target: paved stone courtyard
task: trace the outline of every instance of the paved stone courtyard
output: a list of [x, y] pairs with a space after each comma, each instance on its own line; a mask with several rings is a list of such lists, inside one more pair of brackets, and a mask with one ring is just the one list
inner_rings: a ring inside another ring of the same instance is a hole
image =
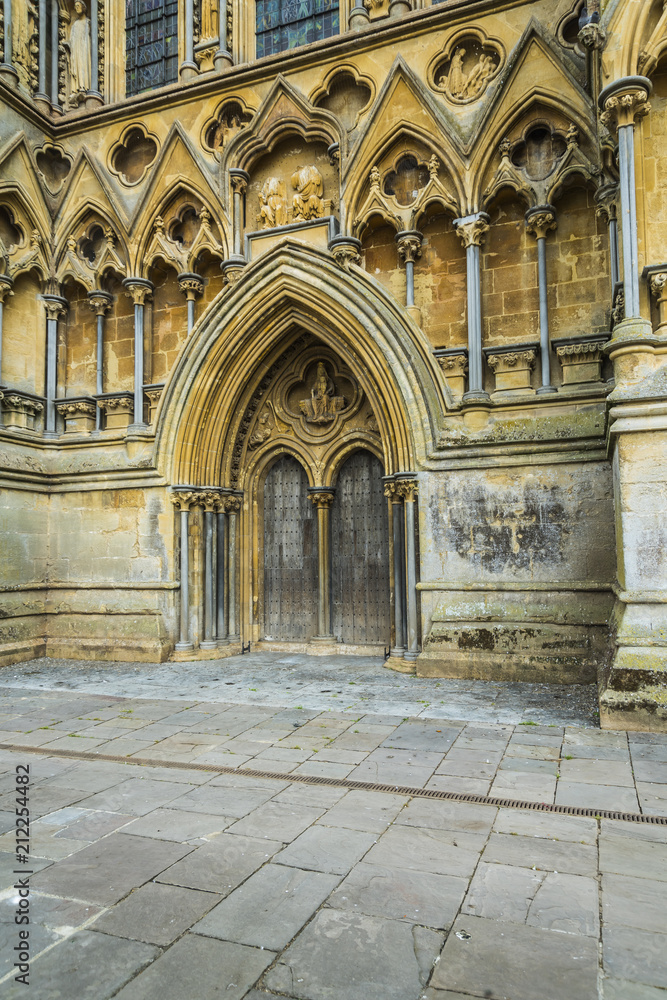
[[[529, 803], [667, 817], [667, 735], [600, 731], [596, 726], [592, 689], [415, 679], [383, 670], [380, 660], [315, 659], [264, 654], [185, 664], [105, 664], [39, 660], [0, 672], [0, 908], [3, 932], [0, 996], [88, 1000], [242, 1000], [460, 1000], [471, 997], [518, 1000], [667, 1000], [667, 825], [540, 811]], [[30, 988], [14, 981], [17, 905], [14, 818], [16, 764], [31, 765]], [[420, 790], [482, 798], [482, 802], [426, 797]], [[346, 786], [351, 781], [392, 786], [381, 791]], [[524, 808], [490, 803], [488, 797], [523, 802]]]

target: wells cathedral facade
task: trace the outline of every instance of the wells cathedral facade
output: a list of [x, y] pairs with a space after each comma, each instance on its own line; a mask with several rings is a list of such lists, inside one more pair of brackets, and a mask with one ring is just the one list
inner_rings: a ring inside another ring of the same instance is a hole
[[667, 715], [667, 3], [658, 0], [0, 0], [0, 499], [2, 534], [1, 665], [40, 656], [153, 662], [233, 655], [245, 649], [386, 654], [388, 667], [424, 676], [598, 684], [603, 727], [665, 729]]

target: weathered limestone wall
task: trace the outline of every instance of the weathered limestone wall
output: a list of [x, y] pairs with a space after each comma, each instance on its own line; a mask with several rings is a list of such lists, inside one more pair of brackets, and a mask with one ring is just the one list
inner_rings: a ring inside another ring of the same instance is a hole
[[0, 666], [45, 654], [44, 632], [45, 628], [46, 596], [44, 587], [47, 569], [49, 545], [48, 521], [49, 497], [42, 493], [22, 490], [2, 489], [0, 493], [0, 536], [2, 540], [2, 557], [0, 561]]
[[89, 306], [86, 292], [79, 286], [70, 285], [66, 291], [69, 307], [66, 323], [62, 324], [60, 359], [62, 374], [61, 383], [66, 386], [65, 396], [95, 395], [96, 390], [96, 318]]
[[48, 495], [3, 489], [0, 495], [0, 527], [7, 556], [2, 562], [0, 614], [0, 664], [42, 655], [109, 660], [163, 661], [171, 650], [177, 626], [174, 575], [174, 512], [163, 489], [92, 490]]
[[482, 276], [484, 345], [488, 346], [539, 341], [539, 298], [537, 268], [537, 251], [534, 239], [526, 231], [524, 206], [514, 198], [503, 197], [489, 208], [490, 226], [483, 248], [482, 259]]
[[582, 683], [593, 681], [609, 659], [608, 621], [613, 601], [611, 590], [614, 573], [612, 487], [609, 467], [603, 462], [552, 464], [538, 461], [530, 468], [471, 469], [420, 477], [421, 585], [424, 651], [418, 662], [419, 674], [493, 679]]
[[420, 230], [423, 234], [422, 255], [415, 265], [415, 299], [417, 307], [421, 310], [423, 328], [431, 344], [437, 348], [467, 346], [466, 303], [466, 262], [464, 249], [452, 223], [452, 217], [442, 213], [435, 208], [420, 223]]
[[45, 319], [44, 308], [37, 298], [41, 291], [40, 282], [34, 273], [20, 275], [15, 282], [14, 295], [8, 298], [4, 307], [2, 359], [2, 381], [4, 385], [40, 395], [44, 392], [45, 365], [45, 340], [44, 335]]
[[104, 337], [104, 350], [105, 392], [109, 392], [132, 388], [134, 375], [134, 304], [118, 280], [111, 278], [109, 282], [109, 290], [114, 299], [114, 307], [105, 318]]

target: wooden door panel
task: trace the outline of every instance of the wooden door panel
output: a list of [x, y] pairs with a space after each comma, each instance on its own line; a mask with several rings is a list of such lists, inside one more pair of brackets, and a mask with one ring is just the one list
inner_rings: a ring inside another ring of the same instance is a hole
[[354, 452], [344, 464], [339, 474], [332, 512], [332, 591], [333, 633], [347, 643], [389, 643], [391, 626], [390, 615], [388, 515], [381, 479], [384, 473], [380, 461], [368, 451]]
[[264, 487], [264, 631], [266, 639], [301, 641], [310, 639], [317, 631], [318, 560], [317, 547], [317, 523], [314, 508], [307, 495], [307, 474], [292, 456], [284, 456], [269, 470]]

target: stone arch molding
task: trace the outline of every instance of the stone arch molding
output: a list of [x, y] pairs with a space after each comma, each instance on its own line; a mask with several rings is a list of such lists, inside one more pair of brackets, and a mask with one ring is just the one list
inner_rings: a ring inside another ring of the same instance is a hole
[[[195, 328], [178, 361], [161, 399], [156, 442], [156, 465], [170, 482], [202, 486], [231, 486], [234, 447], [245, 412], [250, 384], [257, 385], [289, 344], [305, 334], [322, 345], [328, 357], [336, 356], [354, 376], [374, 418], [368, 422], [369, 442], [375, 440], [387, 474], [411, 470], [426, 460], [436, 441], [444, 412], [451, 406], [451, 399], [423, 333], [373, 278], [356, 268], [341, 272], [328, 253], [287, 239], [246, 269], [242, 277], [220, 294]], [[258, 413], [252, 411], [246, 431], [253, 434]]]

